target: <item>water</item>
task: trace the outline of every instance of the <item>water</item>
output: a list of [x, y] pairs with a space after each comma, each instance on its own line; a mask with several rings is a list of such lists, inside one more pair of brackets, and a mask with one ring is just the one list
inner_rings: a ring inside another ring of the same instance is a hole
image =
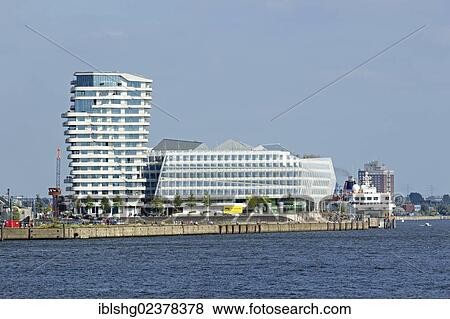
[[236, 235], [219, 235], [54, 241], [0, 241], [0, 298], [221, 298], [427, 298], [450, 298], [450, 221], [432, 221], [432, 227], [420, 227], [424, 222], [409, 221], [399, 224], [396, 230], [345, 231], [341, 232], [283, 233]]

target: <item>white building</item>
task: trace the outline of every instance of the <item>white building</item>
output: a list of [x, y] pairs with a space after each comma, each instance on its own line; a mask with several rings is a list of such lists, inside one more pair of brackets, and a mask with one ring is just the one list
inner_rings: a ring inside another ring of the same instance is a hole
[[142, 169], [146, 164], [147, 158], [152, 80], [138, 76], [125, 73], [103, 72], [75, 72], [71, 89], [72, 97], [69, 111], [63, 114], [66, 139], [70, 171], [69, 181], [70, 185], [67, 189], [74, 198], [85, 202], [89, 195], [94, 201], [94, 207], [91, 213], [102, 213], [100, 202], [103, 197], [108, 198], [112, 207], [117, 198], [121, 199], [120, 216], [129, 216], [140, 212], [145, 194], [145, 180], [142, 175]]
[[237, 141], [229, 140], [212, 149], [203, 143], [194, 141], [186, 141], [165, 139], [155, 146], [149, 155], [149, 165], [145, 174], [148, 180], [147, 187], [147, 197], [156, 195], [167, 201], [173, 200], [177, 194], [185, 199], [192, 195], [199, 200], [207, 194], [215, 201], [230, 202], [243, 202], [251, 196], [259, 196], [268, 198], [277, 202], [281, 199], [292, 198], [303, 199], [312, 205], [310, 209], [318, 208], [321, 200], [332, 195], [335, 187], [336, 179], [332, 162], [330, 158], [303, 158], [289, 151], [278, 144], [264, 145], [253, 147]]

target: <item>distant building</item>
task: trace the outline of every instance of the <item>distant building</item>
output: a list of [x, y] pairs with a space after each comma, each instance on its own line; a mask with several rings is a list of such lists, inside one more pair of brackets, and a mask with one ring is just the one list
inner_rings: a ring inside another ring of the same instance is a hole
[[364, 164], [364, 169], [358, 170], [358, 181], [360, 185], [363, 183], [363, 179], [367, 172], [371, 180], [372, 185], [376, 187], [377, 191], [381, 193], [390, 193], [392, 198], [394, 197], [394, 171], [389, 169], [382, 163], [378, 161], [374, 161]]
[[415, 211], [415, 205], [411, 203], [407, 203], [403, 205], [404, 210], [408, 213], [411, 213]]

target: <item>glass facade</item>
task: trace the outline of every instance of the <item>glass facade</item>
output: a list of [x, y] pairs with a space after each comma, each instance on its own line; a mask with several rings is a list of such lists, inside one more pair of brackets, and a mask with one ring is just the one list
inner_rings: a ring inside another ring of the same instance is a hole
[[180, 151], [150, 152], [149, 163], [146, 172], [148, 195], [156, 195], [169, 199], [177, 195], [187, 198], [191, 194], [198, 198], [202, 198], [207, 192], [212, 198], [223, 199], [245, 199], [251, 196], [266, 196], [270, 198], [282, 198], [288, 196], [309, 199], [317, 203], [323, 198], [332, 194], [335, 186], [336, 180], [331, 159], [323, 158], [303, 159], [287, 151], [268, 151], [264, 150], [234, 151], [222, 151], [207, 150], [203, 151]]

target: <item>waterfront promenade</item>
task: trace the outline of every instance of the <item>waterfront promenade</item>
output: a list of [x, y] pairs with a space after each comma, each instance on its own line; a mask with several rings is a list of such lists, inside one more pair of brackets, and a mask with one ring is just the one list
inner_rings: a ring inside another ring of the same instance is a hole
[[80, 239], [134, 237], [165, 236], [184, 235], [217, 235], [242, 234], [284, 232], [336, 231], [362, 230], [366, 230], [370, 228], [369, 221], [348, 221], [346, 222], [337, 222], [287, 223], [236, 224], [210, 225], [144, 225], [140, 224], [132, 225], [102, 225], [80, 226], [60, 225], [59, 227], [47, 228], [2, 228], [0, 236], [1, 240], [53, 239]]

